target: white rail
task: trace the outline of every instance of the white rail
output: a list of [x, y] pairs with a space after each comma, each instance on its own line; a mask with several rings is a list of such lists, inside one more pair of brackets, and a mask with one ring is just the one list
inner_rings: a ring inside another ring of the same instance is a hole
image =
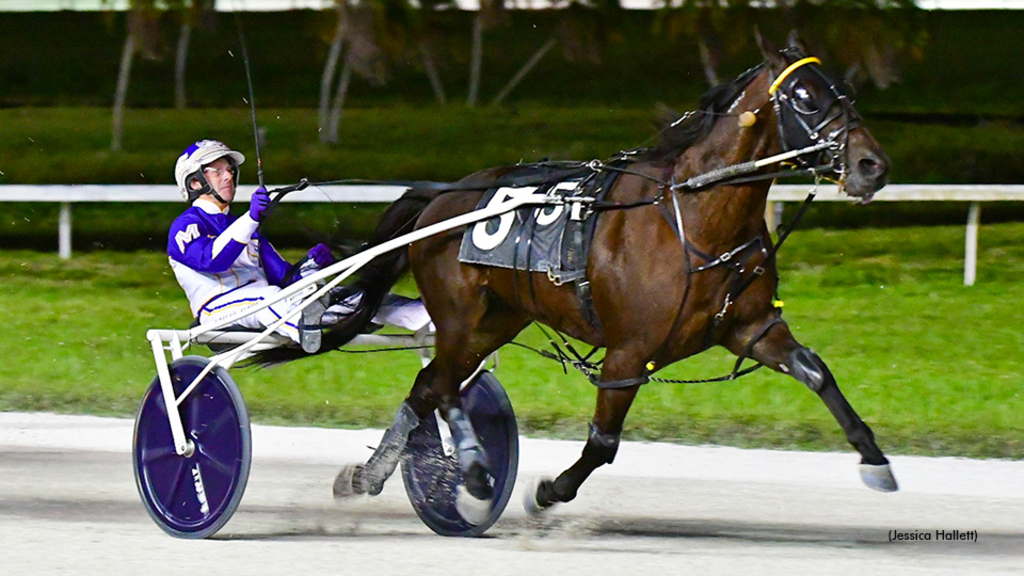
[[[1009, 201], [1024, 201], [1024, 185], [948, 185], [894, 184], [886, 187], [875, 196], [874, 201], [892, 202], [913, 201], [943, 201], [970, 202], [965, 232], [964, 286], [972, 286], [976, 279], [978, 242], [982, 202]], [[772, 203], [803, 201], [807, 195], [808, 185], [775, 185], [769, 193], [769, 204], [766, 214], [770, 226], [774, 227], [776, 211], [772, 208]], [[848, 197], [839, 194], [836, 186], [820, 187], [815, 201], [851, 201]]]
[[[58, 235], [60, 257], [67, 259], [72, 255], [72, 204], [87, 202], [182, 202], [175, 185], [0, 185], [0, 202], [55, 202], [61, 205]], [[951, 185], [891, 184], [877, 194], [874, 201], [889, 202], [920, 201], [950, 201], [970, 203], [965, 236], [964, 285], [971, 286], [976, 278], [976, 263], [981, 207], [982, 202], [1024, 200], [1024, 185]], [[321, 203], [390, 203], [404, 192], [405, 188], [397, 186], [350, 185], [346, 186], [313, 186], [302, 192], [289, 195], [284, 202]], [[774, 185], [769, 195], [769, 203], [799, 202], [806, 197], [809, 185]], [[851, 201], [848, 197], [840, 195], [835, 186], [821, 186], [816, 201]], [[239, 189], [238, 201], [247, 202], [253, 187]], [[770, 206], [766, 216], [773, 225], [775, 211]]]

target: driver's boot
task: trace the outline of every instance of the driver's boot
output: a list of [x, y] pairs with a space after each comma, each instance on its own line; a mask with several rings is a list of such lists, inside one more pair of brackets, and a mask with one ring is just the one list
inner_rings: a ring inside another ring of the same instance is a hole
[[329, 304], [329, 295], [325, 294], [324, 296], [308, 305], [303, 309], [301, 319], [299, 326], [300, 344], [304, 352], [311, 354], [318, 352], [321, 346], [322, 340], [322, 327], [321, 320], [323, 315]]

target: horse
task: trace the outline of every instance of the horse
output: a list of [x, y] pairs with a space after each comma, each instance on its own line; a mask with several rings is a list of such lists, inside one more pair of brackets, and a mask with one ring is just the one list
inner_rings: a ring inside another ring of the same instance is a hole
[[[387, 290], [410, 269], [436, 328], [434, 358], [422, 370], [373, 456], [363, 465], [342, 471], [335, 485], [336, 495], [377, 494], [399, 461], [411, 431], [437, 409], [450, 426], [464, 483], [458, 487], [462, 514], [468, 521], [493, 498], [486, 453], [461, 407], [459, 389], [487, 357], [535, 321], [605, 351], [597, 383], [596, 407], [580, 458], [554, 479], [543, 478], [527, 496], [527, 509], [535, 513], [572, 500], [593, 470], [614, 460], [630, 405], [653, 371], [718, 345], [800, 381], [820, 397], [860, 456], [861, 480], [878, 491], [896, 491], [896, 480], [871, 431], [847, 401], [828, 368], [818, 355], [797, 341], [775, 305], [778, 277], [772, 240], [764, 218], [768, 191], [775, 174], [756, 162], [789, 152], [795, 165], [838, 182], [847, 195], [865, 202], [886, 184], [890, 162], [841, 87], [792, 33], [782, 50], [755, 33], [764, 60], [731, 82], [712, 89], [702, 97], [698, 109], [667, 126], [652, 147], [625, 154], [618, 163], [589, 165], [596, 171], [616, 171], [600, 211], [586, 264], [589, 303], [569, 284], [557, 285], [542, 273], [461, 263], [457, 256], [465, 226], [429, 237], [375, 259], [358, 273], [357, 284], [365, 293], [356, 313], [324, 336], [324, 349], [332, 349], [366, 328]], [[475, 173], [445, 189], [413, 188], [386, 209], [369, 245], [475, 210], [484, 189], [512, 181], [526, 170], [523, 165], [494, 168]], [[735, 166], [746, 167], [747, 177], [735, 177]]]

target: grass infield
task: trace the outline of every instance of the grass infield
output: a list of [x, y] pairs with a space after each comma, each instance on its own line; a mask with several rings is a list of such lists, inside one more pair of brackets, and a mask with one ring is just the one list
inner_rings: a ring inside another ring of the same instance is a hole
[[[817, 351], [830, 367], [849, 400], [875, 432], [881, 447], [891, 453], [1024, 458], [1024, 385], [1021, 380], [1024, 340], [1014, 304], [1024, 298], [1023, 224], [995, 224], [982, 229], [977, 285], [962, 287], [963, 228], [947, 227], [798, 231], [781, 254], [783, 314], [799, 340]], [[0, 364], [0, 410], [36, 410], [130, 416], [155, 373], [144, 331], [152, 327], [186, 327], [190, 320], [186, 301], [161, 253], [93, 251], [63, 262], [51, 253], [0, 250], [0, 347], [6, 356]], [[819, 450], [847, 449], [841, 430], [815, 395], [788, 377], [763, 370], [731, 383], [695, 385], [649, 384], [642, 390], [626, 422], [628, 438]], [[246, 369], [233, 372], [256, 422], [345, 427], [386, 426], [407, 391], [419, 364], [412, 352], [350, 354], [338, 352], [271, 370]], [[594, 389], [579, 373], [564, 374], [558, 364], [516, 347], [504, 347], [497, 374], [507, 388], [524, 433], [583, 439], [594, 405]], [[659, 375], [671, 378], [700, 378], [728, 373], [734, 359], [718, 348], [664, 369]], [[543, 334], [531, 326], [518, 339], [533, 346], [545, 346]], [[405, 294], [416, 290], [408, 280], [398, 287]]]

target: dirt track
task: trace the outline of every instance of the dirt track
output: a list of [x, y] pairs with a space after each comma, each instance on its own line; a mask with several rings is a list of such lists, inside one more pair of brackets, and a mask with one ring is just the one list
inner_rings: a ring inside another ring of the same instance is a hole
[[[1024, 462], [892, 457], [901, 492], [883, 495], [864, 488], [857, 477], [856, 454], [817, 454], [624, 443], [615, 464], [596, 472], [575, 502], [558, 508], [540, 522], [524, 516], [520, 491], [528, 479], [559, 472], [576, 458], [582, 443], [523, 439], [518, 490], [502, 519], [481, 539], [437, 537], [419, 521], [406, 500], [400, 478], [394, 478], [379, 497], [338, 505], [330, 497], [331, 480], [341, 463], [365, 459], [381, 432], [254, 427], [254, 461], [246, 494], [236, 515], [213, 540], [187, 542], [169, 537], [148, 518], [135, 489], [130, 456], [132, 422], [118, 419], [0, 413], [0, 534], [3, 574], [180, 574], [184, 571], [245, 574], [516, 574], [584, 573], [607, 574], [826, 574], [884, 572], [895, 574], [1018, 574], [1024, 571]], [[977, 541], [889, 541], [891, 530], [934, 535], [936, 530], [978, 531]]]

